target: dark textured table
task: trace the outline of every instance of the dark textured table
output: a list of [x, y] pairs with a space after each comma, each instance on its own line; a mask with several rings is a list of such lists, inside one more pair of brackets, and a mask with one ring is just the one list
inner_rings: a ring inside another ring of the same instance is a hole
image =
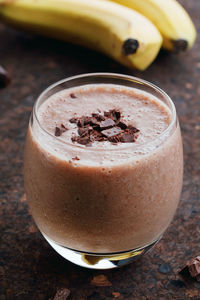
[[[179, 268], [189, 259], [200, 254], [200, 127], [200, 56], [199, 37], [195, 46], [188, 54], [172, 55], [162, 52], [150, 68], [144, 72], [127, 69], [100, 54], [75, 46], [64, 43], [20, 33], [2, 26], [0, 30], [0, 63], [9, 70], [12, 77], [12, 84], [5, 89], [0, 90], [0, 125], [1, 129], [0, 140], [0, 279], [0, 300], [9, 299], [36, 300], [53, 299], [56, 291], [63, 287], [72, 291], [68, 299], [80, 300], [109, 299], [200, 299], [200, 282], [193, 280], [186, 280], [178, 275]], [[38, 94], [49, 85], [58, 80], [72, 75], [89, 72], [100, 72], [100, 71], [125, 73], [140, 77], [155, 83], [166, 91], [172, 98], [176, 105], [181, 125], [183, 138], [185, 166], [183, 191], [179, 208], [173, 221], [163, 238], [150, 253], [135, 263], [120, 269], [104, 271], [94, 271], [76, 266], [64, 260], [48, 245], [36, 228], [28, 210], [23, 184], [23, 153], [26, 130], [32, 106]], [[182, 0], [197, 26], [197, 30], [200, 31], [200, 0]]]

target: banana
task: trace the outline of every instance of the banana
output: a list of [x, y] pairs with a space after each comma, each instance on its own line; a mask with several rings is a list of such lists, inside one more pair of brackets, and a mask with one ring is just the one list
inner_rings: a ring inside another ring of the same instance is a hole
[[192, 47], [195, 41], [196, 37], [196, 30], [194, 25], [191, 19], [183, 7], [175, 0], [110, 0], [112, 1], [133, 9], [139, 12], [151, 20], [161, 33], [163, 37], [163, 46], [165, 49], [177, 52], [188, 50]]
[[88, 47], [102, 52], [124, 65], [130, 67], [134, 67], [140, 70], [146, 69], [153, 61], [157, 55], [162, 44], [162, 36], [154, 25], [145, 17], [137, 12], [118, 4], [104, 0], [12, 0], [0, 0], [0, 20], [15, 27], [74, 43]]

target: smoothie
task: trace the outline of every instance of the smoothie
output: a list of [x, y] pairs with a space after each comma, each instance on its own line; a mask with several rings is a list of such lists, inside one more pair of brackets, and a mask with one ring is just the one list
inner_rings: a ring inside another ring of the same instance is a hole
[[30, 208], [37, 225], [45, 236], [62, 246], [81, 251], [95, 253], [112, 253], [130, 250], [147, 246], [159, 239], [171, 221], [178, 205], [182, 184], [183, 161], [181, 136], [179, 127], [176, 123], [169, 129], [173, 116], [170, 108], [162, 101], [150, 94], [137, 89], [111, 84], [91, 84], [63, 90], [52, 95], [36, 108], [36, 119], [30, 124], [27, 135], [25, 155], [25, 185]]

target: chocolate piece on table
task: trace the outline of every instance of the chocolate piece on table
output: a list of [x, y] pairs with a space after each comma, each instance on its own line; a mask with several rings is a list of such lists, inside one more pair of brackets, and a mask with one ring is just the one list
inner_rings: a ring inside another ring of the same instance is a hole
[[186, 277], [190, 277], [195, 278], [198, 280], [196, 281], [200, 281], [200, 256], [195, 257], [197, 258], [192, 259], [188, 262], [187, 263], [185, 267], [179, 272], [182, 276]]
[[53, 299], [54, 300], [66, 300], [70, 295], [70, 290], [66, 288], [60, 288], [62, 289], [58, 289]]
[[0, 88], [4, 88], [8, 86], [11, 80], [9, 76], [7, 71], [1, 66], [0, 67]]
[[197, 257], [193, 259], [190, 261], [189, 262], [187, 265], [188, 265], [188, 269], [190, 273], [190, 275], [193, 277], [197, 277], [195, 276], [200, 275], [200, 256], [197, 256]]

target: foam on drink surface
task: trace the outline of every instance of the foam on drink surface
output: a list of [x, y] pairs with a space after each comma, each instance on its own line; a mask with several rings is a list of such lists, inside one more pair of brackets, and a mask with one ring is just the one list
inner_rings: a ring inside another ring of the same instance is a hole
[[[55, 138], [61, 140], [65, 143], [78, 146], [78, 148], [88, 148], [85, 146], [72, 141], [72, 137], [78, 134], [78, 129], [77, 124], [68, 121], [72, 118], [79, 118], [83, 116], [92, 116], [93, 113], [103, 114], [110, 110], [115, 109], [121, 112], [121, 120], [127, 124], [136, 127], [139, 131], [138, 137], [134, 143], [121, 143], [113, 144], [108, 141], [100, 142], [96, 141], [92, 143], [90, 150], [112, 150], [119, 149], [131, 146], [133, 151], [138, 155], [149, 152], [153, 149], [148, 143], [154, 140], [163, 133], [168, 126], [171, 120], [171, 113], [168, 107], [162, 101], [148, 93], [132, 88], [108, 84], [98, 84], [94, 85], [87, 85], [61, 91], [51, 96], [39, 107], [38, 116], [39, 121], [42, 127], [52, 135], [55, 135], [55, 127], [60, 127], [62, 123], [67, 129], [62, 135]], [[68, 155], [63, 153], [62, 148], [55, 145], [53, 150], [61, 157]], [[105, 154], [105, 160], [112, 161], [112, 154]], [[90, 164], [90, 158], [87, 162], [84, 158], [85, 163]], [[123, 159], [123, 155], [121, 152], [120, 159]], [[140, 146], [140, 151], [135, 150]], [[46, 144], [43, 139], [43, 146]]]

